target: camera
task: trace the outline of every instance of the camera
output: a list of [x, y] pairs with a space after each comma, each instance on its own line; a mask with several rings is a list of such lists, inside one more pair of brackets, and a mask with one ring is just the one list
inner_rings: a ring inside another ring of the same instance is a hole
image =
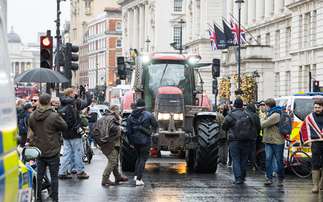
[[74, 128], [79, 135], [83, 137], [85, 134], [85, 133], [82, 128], [80, 124], [78, 124], [78, 125], [74, 127]]

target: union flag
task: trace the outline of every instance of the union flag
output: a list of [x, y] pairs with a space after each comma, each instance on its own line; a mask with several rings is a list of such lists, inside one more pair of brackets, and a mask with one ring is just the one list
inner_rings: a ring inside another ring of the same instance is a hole
[[208, 24], [208, 29], [210, 38], [211, 46], [212, 50], [217, 50], [217, 46], [216, 41], [215, 33], [209, 25]]
[[[232, 17], [230, 15], [230, 20], [231, 30], [233, 35], [234, 41], [233, 39], [233, 44], [236, 45], [238, 44], [238, 38], [237, 38], [239, 34], [239, 28], [238, 24], [234, 21]], [[240, 29], [240, 44], [247, 44], [247, 42], [245, 36], [245, 31], [242, 29]]]

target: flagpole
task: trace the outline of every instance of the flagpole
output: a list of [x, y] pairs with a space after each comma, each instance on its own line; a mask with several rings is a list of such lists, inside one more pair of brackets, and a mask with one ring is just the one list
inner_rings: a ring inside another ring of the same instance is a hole
[[219, 29], [220, 30], [223, 32], [225, 31], [223, 30], [222, 30], [220, 26], [214, 21], [213, 22]]
[[[242, 25], [241, 25], [244, 30], [259, 44], [257, 45], [261, 45], [261, 43], [259, 43], [251, 33]], [[233, 17], [233, 20], [234, 18], [237, 22], [237, 19], [230, 13], [228, 14], [232, 17]]]

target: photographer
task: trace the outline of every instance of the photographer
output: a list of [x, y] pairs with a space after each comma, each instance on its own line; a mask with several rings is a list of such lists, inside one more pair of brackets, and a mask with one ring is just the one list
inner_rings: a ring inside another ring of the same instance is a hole
[[90, 113], [89, 126], [89, 131], [90, 133], [89, 138], [89, 142], [91, 146], [92, 140], [93, 139], [94, 146], [97, 147], [97, 145], [95, 141], [92, 137], [92, 127], [96, 121], [100, 119], [102, 116], [98, 108], [94, 106], [95, 102], [95, 100], [92, 100], [91, 104], [88, 109], [89, 109]]
[[63, 131], [64, 149], [61, 166], [59, 173], [59, 179], [70, 179], [73, 177], [69, 174], [67, 174], [68, 165], [73, 153], [75, 154], [75, 161], [77, 173], [77, 179], [88, 179], [89, 177], [84, 171], [83, 159], [82, 158], [83, 154], [82, 135], [84, 132], [81, 127], [82, 125], [81, 120], [79, 115], [81, 110], [85, 109], [87, 107], [91, 104], [91, 97], [88, 91], [88, 87], [86, 84], [85, 89], [86, 99], [87, 100], [83, 101], [77, 98], [80, 91], [78, 88], [78, 93], [76, 94], [74, 89], [68, 87], [64, 93], [66, 95], [60, 98], [61, 104], [62, 105], [57, 112], [61, 115], [68, 125], [68, 129], [65, 133]]

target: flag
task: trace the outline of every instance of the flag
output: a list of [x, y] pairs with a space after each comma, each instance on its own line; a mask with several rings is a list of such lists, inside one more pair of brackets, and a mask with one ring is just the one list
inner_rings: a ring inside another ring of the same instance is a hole
[[208, 29], [210, 37], [211, 46], [212, 50], [217, 50], [215, 33], [214, 32], [210, 26], [208, 26], [209, 28]]
[[223, 21], [224, 35], [225, 33], [227, 47], [232, 46], [233, 46], [233, 36], [232, 32], [230, 28], [225, 22], [226, 21], [222, 20]]
[[[238, 44], [238, 38], [237, 38], [239, 34], [239, 27], [237, 23], [235, 22], [234, 21], [232, 17], [230, 15], [230, 22], [232, 33], [234, 38], [233, 43], [234, 45]], [[240, 44], [247, 44], [247, 42], [245, 38], [245, 31], [242, 29], [240, 29]]]
[[216, 45], [218, 49], [226, 49], [227, 47], [226, 38], [224, 33], [214, 24], [214, 29], [216, 40]]

